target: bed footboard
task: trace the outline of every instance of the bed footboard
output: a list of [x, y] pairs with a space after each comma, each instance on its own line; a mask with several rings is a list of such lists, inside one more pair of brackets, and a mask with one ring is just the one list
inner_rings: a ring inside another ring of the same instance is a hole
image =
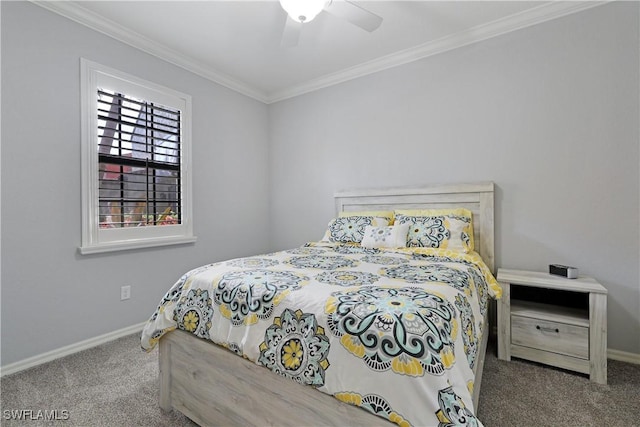
[[316, 426], [366, 426], [393, 425], [385, 420], [362, 409], [342, 402], [311, 387], [295, 383], [288, 379], [275, 375], [261, 367], [221, 347], [194, 337], [184, 331], [176, 330], [162, 337], [159, 344], [160, 386], [159, 406], [166, 411], [176, 409], [200, 425], [241, 426], [296, 426], [312, 424]]
[[[316, 426], [366, 426], [393, 425], [387, 421], [364, 410], [339, 401], [333, 397], [269, 372], [263, 368], [221, 347], [192, 336], [184, 331], [176, 330], [162, 337], [159, 344], [159, 407], [165, 411], [177, 410], [199, 424], [209, 426], [296, 426], [312, 424]], [[487, 330], [483, 336], [479, 349], [473, 396], [474, 406], [477, 410], [486, 348], [489, 334]]]

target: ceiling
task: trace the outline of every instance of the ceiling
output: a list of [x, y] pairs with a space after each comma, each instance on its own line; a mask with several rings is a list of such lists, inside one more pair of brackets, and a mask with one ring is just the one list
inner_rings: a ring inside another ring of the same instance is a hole
[[287, 15], [276, 0], [250, 1], [246, 0], [224, 1], [145, 1], [33, 1], [37, 4], [212, 80], [266, 103], [270, 103], [432, 55], [471, 43], [598, 5], [604, 2], [583, 1], [354, 1], [359, 5], [383, 18], [382, 26], [370, 33], [338, 17], [322, 12], [313, 21], [303, 24], [298, 45], [294, 47], [281, 47], [280, 42]]

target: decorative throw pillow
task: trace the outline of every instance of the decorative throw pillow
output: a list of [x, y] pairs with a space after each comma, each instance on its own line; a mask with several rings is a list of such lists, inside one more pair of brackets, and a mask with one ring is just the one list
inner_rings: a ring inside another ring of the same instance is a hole
[[370, 216], [346, 216], [335, 218], [329, 223], [327, 233], [328, 240], [333, 242], [348, 243], [360, 243], [362, 240], [366, 226], [387, 226], [389, 221], [385, 218]]
[[392, 226], [385, 226], [381, 227], [367, 226], [365, 228], [364, 236], [361, 243], [362, 246], [368, 248], [394, 248], [405, 247], [407, 242], [407, 235], [409, 230], [410, 224], [399, 224]]
[[407, 247], [427, 247], [447, 249], [467, 253], [473, 251], [474, 247], [472, 220], [472, 213], [466, 209], [425, 210], [395, 210], [395, 224], [410, 224], [407, 240]]

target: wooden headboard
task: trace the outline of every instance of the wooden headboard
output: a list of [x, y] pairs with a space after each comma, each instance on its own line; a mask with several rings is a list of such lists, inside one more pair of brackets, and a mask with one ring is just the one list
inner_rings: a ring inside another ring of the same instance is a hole
[[371, 210], [467, 208], [473, 213], [473, 220], [475, 249], [481, 256], [491, 271], [495, 274], [494, 219], [494, 182], [483, 182], [479, 183], [428, 185], [417, 187], [409, 187], [354, 190], [337, 192], [334, 196], [337, 212]]

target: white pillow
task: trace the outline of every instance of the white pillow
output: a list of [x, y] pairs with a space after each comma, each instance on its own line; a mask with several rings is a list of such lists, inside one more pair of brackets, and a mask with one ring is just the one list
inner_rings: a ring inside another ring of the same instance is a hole
[[399, 225], [378, 227], [372, 226], [366, 226], [361, 244], [363, 247], [370, 248], [391, 248], [406, 247], [407, 237], [410, 225], [411, 224], [397, 224]]

